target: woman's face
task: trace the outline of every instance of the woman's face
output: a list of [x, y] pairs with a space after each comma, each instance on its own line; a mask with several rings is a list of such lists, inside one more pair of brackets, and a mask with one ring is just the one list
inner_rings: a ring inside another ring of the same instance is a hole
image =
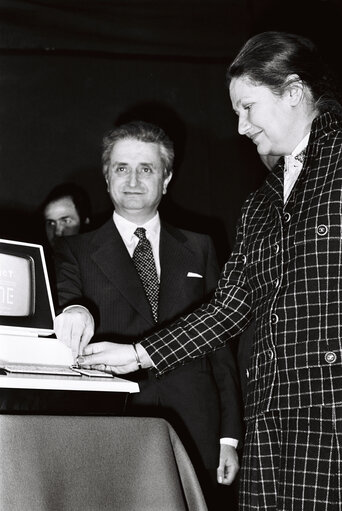
[[294, 110], [292, 107], [290, 92], [285, 91], [283, 95], [275, 95], [269, 87], [262, 85], [257, 85], [250, 80], [247, 76], [242, 76], [237, 78], [233, 78], [230, 84], [230, 96], [233, 108], [239, 118], [238, 129], [239, 134], [245, 135], [249, 138], [256, 144], [259, 155], [283, 155], [290, 154], [298, 143], [297, 138], [293, 133], [294, 123]]

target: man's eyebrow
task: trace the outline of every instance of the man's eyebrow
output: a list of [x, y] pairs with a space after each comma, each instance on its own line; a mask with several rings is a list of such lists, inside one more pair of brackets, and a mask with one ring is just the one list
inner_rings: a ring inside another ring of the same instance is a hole
[[[120, 161], [114, 161], [113, 163], [112, 161], [112, 166], [123, 165], [129, 165], [129, 163], [128, 162]], [[139, 165], [144, 165], [153, 167], [156, 165], [152, 162], [139, 162], [138, 166]]]
[[65, 215], [61, 217], [56, 218], [58, 219], [52, 218], [47, 217], [45, 220], [46, 221], [51, 221], [55, 222], [59, 220], [63, 220], [72, 217], [68, 214], [69, 215]]

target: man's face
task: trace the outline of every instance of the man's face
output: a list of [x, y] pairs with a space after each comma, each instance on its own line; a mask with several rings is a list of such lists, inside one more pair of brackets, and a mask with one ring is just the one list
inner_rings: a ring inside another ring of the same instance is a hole
[[69, 197], [64, 197], [48, 204], [44, 210], [45, 228], [46, 233], [49, 243], [53, 247], [57, 238], [60, 237], [73, 235], [79, 233], [81, 225], [80, 217], [71, 198]]
[[116, 212], [125, 218], [136, 223], [145, 222], [152, 218], [156, 213], [158, 206], [171, 178], [171, 175], [165, 177], [165, 173], [160, 151], [159, 145], [155, 143], [148, 143], [132, 139], [125, 139], [117, 141], [112, 150], [108, 172], [106, 179], [109, 193], [115, 208]]

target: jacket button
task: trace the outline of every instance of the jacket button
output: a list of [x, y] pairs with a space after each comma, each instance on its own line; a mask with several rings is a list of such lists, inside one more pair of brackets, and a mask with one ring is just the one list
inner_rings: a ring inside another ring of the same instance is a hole
[[286, 212], [284, 215], [284, 222], [287, 223], [290, 221], [291, 217], [290, 213]]
[[324, 236], [328, 233], [328, 229], [329, 230], [327, 226], [323, 224], [320, 224], [316, 229], [317, 234], [320, 236]]
[[278, 315], [274, 313], [272, 314], [271, 315], [271, 323], [274, 324], [278, 323], [279, 319]]
[[246, 378], [248, 379], [250, 375], [249, 372], [248, 368], [247, 370], [246, 368]]
[[268, 350], [267, 350], [266, 354], [268, 359], [271, 360], [272, 360], [274, 355], [272, 350], [270, 349]]
[[326, 362], [330, 364], [333, 364], [337, 359], [337, 355], [333, 352], [327, 352], [326, 354], [325, 352], [325, 357], [324, 357]]
[[243, 264], [246, 264], [247, 259], [246, 256], [247, 255], [241, 255], [241, 260]]
[[273, 245], [273, 250], [274, 254], [277, 254], [279, 251], [279, 243], [278, 245], [277, 243]]
[[275, 279], [273, 283], [274, 287], [274, 288], [278, 288], [279, 286], [279, 284], [280, 282], [278, 278], [276, 279]]

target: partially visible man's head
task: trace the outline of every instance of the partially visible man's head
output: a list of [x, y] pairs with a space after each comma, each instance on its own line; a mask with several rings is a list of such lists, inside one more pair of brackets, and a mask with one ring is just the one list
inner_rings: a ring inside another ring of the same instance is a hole
[[156, 213], [158, 206], [172, 176], [172, 170], [174, 155], [173, 143], [161, 128], [152, 124], [141, 121], [135, 121], [120, 126], [112, 131], [104, 138], [102, 159], [103, 163], [103, 171], [109, 193], [117, 213], [129, 220], [138, 223], [144, 223], [153, 217]]
[[57, 238], [77, 234], [83, 231], [85, 226], [89, 224], [91, 211], [90, 199], [84, 190], [76, 184], [70, 183], [65, 183], [54, 188], [49, 194], [42, 206], [42, 213], [44, 218], [45, 228], [45, 232], [50, 245], [53, 247]]

